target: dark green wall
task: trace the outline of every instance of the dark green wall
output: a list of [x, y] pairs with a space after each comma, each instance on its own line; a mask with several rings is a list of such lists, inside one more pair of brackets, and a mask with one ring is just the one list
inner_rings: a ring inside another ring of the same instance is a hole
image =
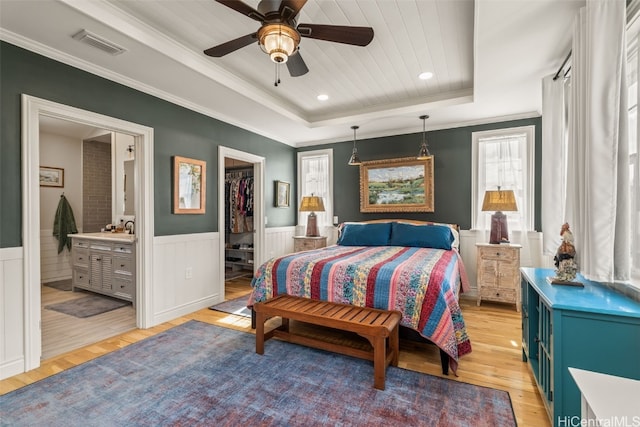
[[[21, 94], [30, 95], [154, 128], [154, 150], [155, 235], [166, 235], [217, 231], [218, 145], [223, 145], [266, 158], [265, 189], [265, 204], [269, 227], [292, 225], [296, 222], [295, 206], [285, 209], [273, 207], [273, 180], [295, 182], [295, 168], [296, 156], [294, 148], [214, 119], [122, 85], [22, 49], [1, 41], [0, 51], [0, 247], [17, 247], [22, 245], [21, 230], [21, 124], [20, 120]], [[174, 154], [207, 161], [207, 198], [205, 215], [172, 215], [171, 210], [171, 161]]]
[[[357, 221], [392, 217], [456, 223], [463, 229], [469, 229], [471, 225], [471, 194], [472, 132], [511, 127], [535, 125], [535, 228], [540, 231], [540, 189], [541, 137], [541, 117], [427, 132], [427, 140], [435, 161], [434, 180], [435, 213], [408, 213], [404, 214], [360, 213], [359, 168], [347, 165], [353, 146], [352, 141], [305, 148], [298, 151], [305, 151], [326, 148], [334, 148], [334, 215], [338, 215], [340, 221]], [[422, 132], [413, 134], [358, 140], [357, 144], [359, 156], [363, 161], [416, 156], [422, 139]]]

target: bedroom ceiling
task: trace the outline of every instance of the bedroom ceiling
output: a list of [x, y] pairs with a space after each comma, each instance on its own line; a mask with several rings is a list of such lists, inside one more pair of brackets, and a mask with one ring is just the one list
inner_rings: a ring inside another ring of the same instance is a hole
[[[365, 48], [303, 38], [299, 49], [310, 71], [302, 77], [291, 77], [283, 66], [280, 86], [274, 87], [275, 66], [255, 43], [218, 59], [203, 55], [202, 50], [258, 30], [259, 23], [212, 0], [115, 1], [59, 0], [0, 0], [0, 38], [6, 41], [295, 147], [352, 139], [351, 125], [359, 125], [358, 139], [422, 131], [420, 115], [428, 113], [427, 130], [537, 116], [541, 109], [541, 78], [557, 70], [570, 49], [572, 22], [583, 0], [309, 0], [302, 9], [298, 22], [320, 24], [370, 26], [375, 30], [374, 40]], [[124, 53], [114, 56], [71, 38], [84, 29], [125, 49]], [[417, 75], [428, 70], [434, 78], [421, 81]], [[316, 100], [321, 93], [330, 96], [326, 102]], [[245, 0], [256, 9], [258, 0]]]

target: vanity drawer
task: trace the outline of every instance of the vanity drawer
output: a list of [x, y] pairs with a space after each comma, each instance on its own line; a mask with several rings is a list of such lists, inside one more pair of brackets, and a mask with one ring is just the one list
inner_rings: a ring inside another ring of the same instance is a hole
[[75, 268], [73, 271], [73, 286], [80, 286], [85, 287], [89, 286], [89, 281], [90, 277], [87, 269]]
[[113, 265], [114, 273], [122, 273], [126, 274], [131, 275], [134, 270], [134, 260], [128, 258], [113, 256]]
[[88, 250], [74, 248], [73, 253], [73, 265], [83, 266], [87, 266], [89, 262], [89, 254]]
[[73, 240], [73, 247], [78, 248], [89, 248], [90, 245], [88, 240], [82, 240], [75, 238]]
[[134, 292], [134, 288], [132, 280], [118, 276], [113, 276], [113, 285], [112, 290], [113, 294], [121, 298], [131, 300]]
[[133, 251], [133, 246], [128, 244], [124, 244], [118, 243], [113, 245], [113, 252], [116, 253], [131, 254]]

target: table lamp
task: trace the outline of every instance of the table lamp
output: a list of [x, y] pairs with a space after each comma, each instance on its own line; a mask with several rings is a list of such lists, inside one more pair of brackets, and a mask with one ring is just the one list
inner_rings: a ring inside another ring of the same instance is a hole
[[319, 230], [317, 223], [317, 217], [315, 212], [324, 212], [325, 209], [322, 198], [318, 196], [314, 196], [313, 194], [310, 196], [304, 196], [302, 199], [300, 209], [301, 212], [310, 212], [307, 223], [306, 230], [306, 237], [320, 237]]
[[509, 243], [507, 220], [506, 215], [501, 211], [517, 211], [517, 208], [514, 191], [512, 190], [501, 190], [499, 186], [497, 191], [486, 191], [483, 199], [482, 211], [496, 211], [491, 217], [490, 244]]

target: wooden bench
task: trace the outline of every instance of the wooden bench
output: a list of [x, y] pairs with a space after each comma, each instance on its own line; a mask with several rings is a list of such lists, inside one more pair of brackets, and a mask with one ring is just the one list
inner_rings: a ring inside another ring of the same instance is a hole
[[[260, 303], [256, 303], [253, 307], [256, 314], [256, 353], [264, 355], [264, 342], [272, 337], [276, 337], [286, 341], [374, 361], [374, 385], [376, 389], [384, 390], [386, 369], [388, 365], [397, 366], [399, 349], [399, 325], [402, 314], [398, 311], [390, 311], [315, 300], [294, 296], [282, 295]], [[289, 331], [289, 319], [356, 333], [368, 340], [372, 347], [370, 351], [328, 342], [318, 339], [295, 334]], [[264, 326], [266, 319], [275, 316], [282, 317], [282, 325], [266, 333]]]

